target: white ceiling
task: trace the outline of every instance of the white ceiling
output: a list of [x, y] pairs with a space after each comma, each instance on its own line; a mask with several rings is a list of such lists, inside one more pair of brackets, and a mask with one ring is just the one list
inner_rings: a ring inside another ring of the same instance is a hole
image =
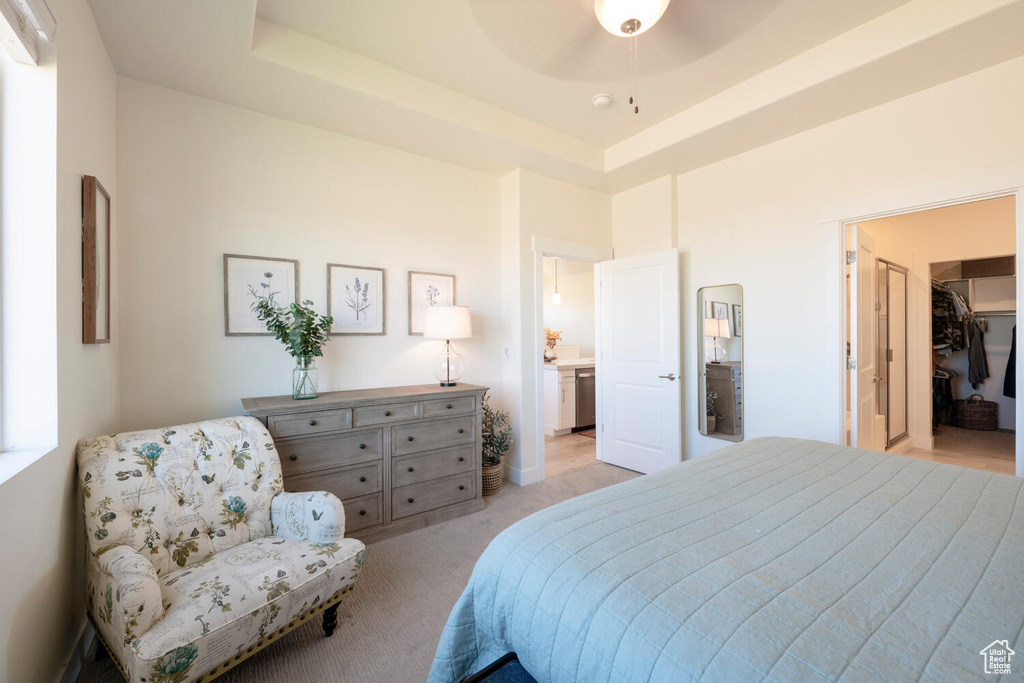
[[[521, 167], [605, 191], [618, 191], [665, 173], [679, 173], [1023, 54], [1024, 0], [673, 0], [662, 21], [640, 37], [640, 115], [633, 115], [624, 104], [628, 54], [626, 41], [603, 32], [587, 0], [89, 0], [115, 69], [122, 75], [495, 174]], [[595, 110], [589, 99], [600, 90], [612, 93], [617, 103], [607, 110]]]

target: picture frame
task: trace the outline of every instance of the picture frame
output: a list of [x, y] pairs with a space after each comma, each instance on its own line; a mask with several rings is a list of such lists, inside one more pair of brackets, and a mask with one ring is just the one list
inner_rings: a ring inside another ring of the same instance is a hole
[[712, 317], [716, 319], [729, 319], [729, 313], [728, 304], [723, 302], [712, 302]]
[[427, 307], [434, 305], [455, 305], [455, 275], [413, 271], [408, 272], [409, 336], [422, 336], [425, 322], [425, 311]]
[[742, 335], [742, 304], [732, 304], [733, 328], [733, 334], [738, 337]]
[[282, 306], [299, 302], [299, 260], [234, 254], [223, 254], [224, 288], [225, 336], [272, 336], [250, 307], [254, 300], [250, 293], [250, 287], [257, 291], [268, 290], [277, 297], [276, 301]]
[[96, 177], [85, 174], [82, 178], [82, 206], [83, 218], [82, 253], [83, 335], [82, 340], [84, 344], [97, 344], [110, 343], [110, 267], [111, 197]]
[[328, 263], [327, 268], [327, 296], [328, 314], [334, 318], [329, 335], [386, 335], [386, 271], [382, 268]]

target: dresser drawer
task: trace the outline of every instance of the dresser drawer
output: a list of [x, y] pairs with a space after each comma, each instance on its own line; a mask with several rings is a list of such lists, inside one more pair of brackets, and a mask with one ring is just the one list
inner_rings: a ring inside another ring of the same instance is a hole
[[471, 413], [475, 412], [476, 408], [476, 398], [472, 396], [465, 396], [448, 399], [441, 399], [427, 400], [422, 402], [422, 416], [426, 418]]
[[354, 422], [356, 426], [364, 426], [384, 424], [415, 419], [419, 417], [418, 410], [418, 403], [414, 402], [358, 407], [354, 408]]
[[473, 456], [475, 448], [471, 445], [399, 458], [392, 461], [392, 487], [398, 487], [405, 486], [473, 470], [475, 460]]
[[343, 504], [346, 519], [345, 530], [345, 537], [353, 537], [352, 531], [380, 524], [382, 519], [382, 493], [377, 493], [359, 498], [344, 500]]
[[457, 419], [436, 421], [394, 428], [395, 441], [394, 448], [394, 455], [400, 455], [438, 449], [462, 444], [471, 443], [475, 440], [475, 427], [476, 421], [474, 417], [467, 417]]
[[473, 499], [476, 494], [476, 472], [468, 472], [463, 474], [397, 489], [392, 492], [392, 518], [397, 519], [460, 502]]
[[382, 491], [381, 462], [376, 461], [366, 464], [323, 473], [315, 472], [288, 477], [284, 481], [286, 490], [300, 492], [326, 490], [341, 499], [353, 498]]
[[350, 428], [352, 424], [352, 414], [350, 409], [340, 409], [327, 411], [316, 411], [298, 414], [271, 416], [268, 421], [268, 430], [275, 439], [297, 436], [311, 435]]
[[381, 429], [376, 429], [282, 443], [277, 446], [280, 457], [284, 477], [381, 459], [383, 451], [383, 433]]

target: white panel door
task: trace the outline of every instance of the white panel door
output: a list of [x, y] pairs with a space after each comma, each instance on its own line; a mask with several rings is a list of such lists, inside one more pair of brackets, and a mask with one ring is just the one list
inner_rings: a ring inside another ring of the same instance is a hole
[[856, 360], [856, 369], [850, 373], [851, 383], [851, 446], [872, 450], [876, 449], [881, 435], [877, 435], [876, 386], [879, 380], [876, 364], [877, 328], [877, 287], [875, 266], [876, 260], [876, 250], [874, 240], [857, 226], [851, 226], [851, 241], [856, 251], [856, 261], [850, 269], [851, 284], [850, 325], [851, 356]]
[[661, 470], [681, 461], [681, 430], [680, 327], [678, 252], [672, 249], [643, 255], [603, 262], [597, 268], [599, 331], [597, 343], [597, 407], [600, 427], [598, 457], [605, 462], [644, 473]]

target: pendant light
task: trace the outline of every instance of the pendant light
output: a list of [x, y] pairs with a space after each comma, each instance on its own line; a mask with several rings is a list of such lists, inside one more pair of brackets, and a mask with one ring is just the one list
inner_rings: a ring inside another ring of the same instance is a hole
[[635, 114], [639, 113], [638, 100], [638, 43], [637, 36], [653, 27], [665, 12], [670, 0], [595, 0], [595, 13], [599, 22], [612, 35], [629, 38], [630, 80], [630, 92], [629, 103], [633, 105]]
[[560, 305], [561, 301], [560, 295], [558, 291], [558, 266], [557, 268], [558, 258], [554, 259], [555, 273], [555, 291], [552, 297], [551, 303], [554, 305]]

